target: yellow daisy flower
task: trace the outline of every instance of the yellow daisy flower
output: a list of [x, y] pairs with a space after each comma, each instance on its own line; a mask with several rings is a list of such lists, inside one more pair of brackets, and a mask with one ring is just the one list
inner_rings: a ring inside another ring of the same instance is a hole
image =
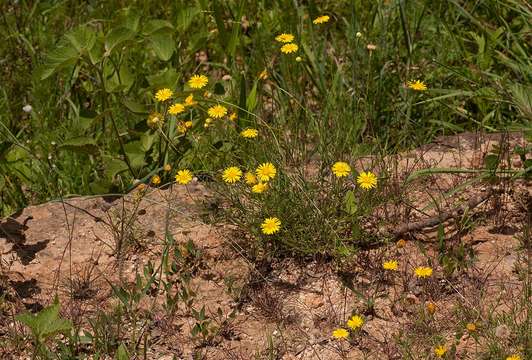
[[432, 268], [428, 267], [417, 267], [415, 270], [415, 275], [419, 278], [426, 278], [431, 277], [433, 272]]
[[161, 182], [160, 176], [156, 175], [151, 178], [151, 183], [154, 185], [159, 185]]
[[193, 178], [192, 173], [187, 169], [183, 169], [185, 170], [179, 170], [176, 175], [175, 178], [175, 179], [178, 184], [185, 185], [189, 183], [192, 179]]
[[268, 184], [266, 183], [259, 182], [259, 183], [252, 186], [252, 192], [255, 193], [262, 193], [268, 189]]
[[208, 109], [208, 115], [212, 118], [221, 118], [227, 114], [227, 108], [223, 106], [218, 104], [218, 105], [213, 106]]
[[475, 323], [467, 323], [466, 325], [466, 329], [470, 332], [475, 332], [477, 327]]
[[177, 103], [170, 106], [168, 112], [172, 115], [176, 115], [185, 111], [185, 107], [184, 105], [180, 103]]
[[416, 81], [409, 81], [407, 84], [410, 89], [417, 91], [423, 91], [427, 90], [427, 87], [424, 82], [423, 82], [419, 80], [414, 80]]
[[351, 167], [345, 162], [336, 162], [332, 167], [332, 171], [336, 177], [345, 177], [349, 175], [351, 171]]
[[148, 116], [147, 125], [151, 128], [155, 128], [159, 126], [164, 122], [164, 118], [163, 115], [157, 112], [153, 112]]
[[389, 261], [385, 261], [382, 265], [383, 269], [392, 271], [396, 271], [398, 268], [398, 262], [395, 260], [391, 260]]
[[225, 169], [222, 175], [223, 180], [227, 183], [231, 183], [231, 184], [236, 182], [240, 179], [242, 175], [242, 171], [237, 167], [230, 167]]
[[358, 315], [354, 315], [347, 321], [347, 325], [350, 329], [355, 330], [357, 330], [362, 327], [364, 323], [364, 319], [360, 316]]
[[240, 133], [240, 135], [245, 138], [254, 138], [258, 136], [258, 130], [252, 128], [248, 128], [244, 130]]
[[297, 51], [298, 51], [299, 48], [297, 44], [291, 43], [287, 43], [281, 47], [281, 52], [287, 54], [293, 53]]
[[425, 306], [427, 310], [430, 314], [434, 314], [436, 312], [437, 308], [436, 304], [432, 302], [427, 302]]
[[516, 354], [512, 354], [514, 355], [511, 355], [507, 357], [506, 356], [506, 360], [520, 360], [522, 359], [520, 355]]
[[276, 169], [275, 167], [272, 163], [269, 162], [261, 164], [256, 170], [256, 173], [259, 180], [265, 182], [269, 181], [269, 180], [274, 178], [276, 175]]
[[229, 116], [229, 120], [234, 121], [236, 121], [238, 118], [238, 116], [236, 112], [232, 112]]
[[337, 328], [339, 329], [335, 329], [332, 333], [332, 337], [339, 340], [345, 339], [349, 336], [349, 332], [346, 330], [342, 328]]
[[270, 235], [275, 233], [279, 231], [281, 226], [281, 221], [276, 217], [269, 217], [271, 218], [266, 218], [262, 224], [261, 225], [262, 232], [267, 235]]
[[203, 75], [194, 75], [189, 79], [188, 84], [188, 86], [195, 89], [200, 89], [207, 85], [208, 81], [208, 80], [207, 76]]
[[266, 80], [268, 78], [268, 74], [266, 69], [265, 69], [260, 72], [262, 73], [259, 73], [258, 78], [261, 80]]
[[251, 185], [249, 186], [256, 184], [257, 182], [257, 177], [251, 172], [246, 172], [245, 177], [246, 184]]
[[162, 88], [164, 89], [161, 89], [156, 92], [155, 99], [158, 101], [165, 101], [169, 99], [173, 94], [173, 91], [167, 88]]
[[328, 22], [330, 19], [331, 18], [327, 15], [322, 15], [324, 16], [320, 16], [313, 20], [313, 24], [322, 24]]
[[357, 180], [357, 182], [363, 190], [368, 190], [376, 187], [377, 183], [377, 179], [376, 175], [371, 172], [367, 171], [369, 172], [362, 172], [358, 175]]
[[184, 101], [186, 107], [187, 106], [192, 106], [198, 104], [196, 103], [198, 102], [194, 101], [193, 94], [190, 94], [190, 95], [186, 97]]
[[285, 43], [289, 43], [293, 41], [294, 39], [294, 35], [286, 33], [283, 33], [275, 37], [275, 40], [279, 42]]
[[436, 356], [440, 358], [444, 356], [447, 351], [446, 347], [443, 345], [439, 345], [434, 348], [434, 352]]

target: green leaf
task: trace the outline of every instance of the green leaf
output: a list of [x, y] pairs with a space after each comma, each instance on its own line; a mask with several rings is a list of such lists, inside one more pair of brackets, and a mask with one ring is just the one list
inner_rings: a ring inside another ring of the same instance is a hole
[[94, 46], [96, 39], [95, 34], [93, 30], [85, 26], [80, 26], [75, 29], [69, 33], [65, 35], [66, 40], [67, 38], [77, 51], [78, 53], [82, 53], [89, 50]]
[[247, 97], [246, 101], [246, 105], [247, 111], [251, 113], [255, 108], [257, 104], [257, 87], [258, 81], [255, 81], [252, 89]]
[[122, 344], [118, 347], [116, 354], [116, 360], [129, 360], [130, 358], [127, 351], [126, 347]]
[[17, 314], [16, 319], [30, 328], [37, 342], [41, 343], [46, 339], [60, 333], [64, 333], [68, 331], [73, 327], [69, 320], [59, 318], [59, 314], [60, 306], [58, 302], [45, 308], [38, 313], [34, 315], [30, 313]]
[[140, 147], [142, 151], [147, 152], [150, 150], [155, 140], [157, 139], [158, 135], [157, 133], [150, 134], [150, 131], [146, 131], [148, 132], [143, 133], [140, 138], [141, 147]]
[[176, 28], [181, 34], [185, 34], [188, 29], [192, 23], [194, 19], [201, 15], [201, 10], [194, 6], [192, 7], [182, 8], [179, 12], [177, 18], [176, 24], [177, 24]]
[[143, 104], [134, 101], [126, 98], [124, 98], [123, 100], [122, 98], [122, 103], [127, 109], [133, 113], [138, 114], [149, 114], [149, 110], [147, 106]]
[[354, 193], [351, 189], [345, 194], [344, 203], [345, 207], [345, 211], [350, 215], [354, 215], [356, 213], [357, 209], [356, 198]]
[[169, 60], [176, 49], [175, 47], [175, 43], [173, 39], [172, 33], [165, 29], [162, 29], [151, 34], [148, 39], [152, 49], [160, 60], [165, 61]]
[[85, 137], [77, 137], [65, 141], [58, 147], [62, 150], [67, 150], [93, 155], [97, 154], [99, 152], [99, 148], [96, 142], [93, 138]]
[[118, 27], [113, 29], [106, 35], [105, 42], [105, 49], [107, 53], [111, 53], [113, 49], [117, 46], [122, 44], [130, 40], [134, 39], [136, 33], [130, 29], [125, 27]]
[[499, 158], [497, 155], [493, 154], [488, 154], [484, 159], [484, 163], [487, 169], [491, 170], [495, 170], [498, 166], [499, 162]]
[[169, 21], [157, 19], [154, 19], [149, 21], [145, 23], [143, 30], [144, 33], [148, 35], [152, 34], [160, 30], [169, 31], [173, 31], [174, 29], [173, 25]]
[[174, 88], [176, 86], [179, 79], [179, 75], [174, 68], [169, 68], [157, 74], [151, 76], [147, 76], [147, 79], [151, 87], [157, 89], [166, 87], [170, 88]]

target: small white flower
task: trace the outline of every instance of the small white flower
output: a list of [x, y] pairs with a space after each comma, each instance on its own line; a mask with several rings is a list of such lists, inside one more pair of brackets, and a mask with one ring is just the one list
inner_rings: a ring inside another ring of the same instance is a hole
[[26, 105], [21, 109], [25, 112], [28, 113], [30, 113], [32, 110], [32, 106], [28, 104]]

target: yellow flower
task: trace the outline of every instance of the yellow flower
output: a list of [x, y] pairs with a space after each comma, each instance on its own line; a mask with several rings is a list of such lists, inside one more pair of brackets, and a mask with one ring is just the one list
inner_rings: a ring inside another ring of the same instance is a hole
[[259, 180], [264, 182], [268, 181], [276, 176], [276, 169], [275, 167], [272, 163], [269, 162], [261, 164], [256, 170], [256, 173]]
[[210, 98], [212, 95], [212, 93], [208, 91], [205, 91], [203, 95], [203, 97], [208, 98]]
[[155, 99], [158, 101], [165, 101], [169, 99], [173, 94], [172, 90], [171, 90], [167, 88], [162, 88], [164, 89], [161, 89], [156, 92]]
[[170, 164], [165, 164], [163, 168], [164, 171], [167, 172], [171, 171], [172, 167]]
[[210, 126], [213, 120], [210, 118], [206, 118], [205, 120], [204, 127], [206, 128]]
[[415, 270], [415, 275], [419, 278], [424, 278], [431, 277], [433, 272], [432, 268], [428, 267], [417, 267]]
[[398, 268], [398, 262], [395, 260], [391, 260], [383, 263], [382, 267], [386, 270], [396, 271]]
[[342, 328], [337, 328], [339, 329], [335, 329], [332, 333], [333, 338], [340, 340], [343, 339], [347, 338], [349, 335], [348, 331]]
[[208, 109], [208, 115], [213, 118], [221, 118], [227, 114], [227, 108], [223, 106], [218, 104], [218, 105], [213, 106]]
[[285, 33], [283, 33], [275, 37], [275, 40], [279, 42], [285, 43], [289, 43], [293, 41], [294, 39], [294, 35]]
[[377, 179], [376, 175], [371, 172], [367, 171], [369, 172], [362, 172], [358, 175], [357, 180], [357, 182], [363, 190], [368, 190], [376, 187], [377, 183]]
[[266, 218], [262, 224], [261, 225], [262, 232], [267, 235], [270, 235], [275, 233], [279, 231], [280, 230], [281, 222], [277, 217], [269, 217], [271, 218]]
[[410, 89], [417, 91], [423, 91], [427, 90], [427, 87], [424, 82], [423, 82], [419, 80], [414, 80], [416, 81], [409, 81], [407, 84]]
[[258, 130], [252, 128], [248, 128], [244, 130], [240, 133], [240, 135], [245, 138], [254, 138], [258, 136]]
[[296, 62], [301, 62], [302, 60], [303, 59], [299, 56], [298, 55], [295, 59]]
[[336, 162], [332, 167], [332, 171], [336, 177], [345, 177], [349, 175], [351, 171], [351, 167], [345, 162]]
[[148, 116], [147, 125], [151, 128], [155, 128], [161, 125], [164, 120], [164, 119], [163, 115], [157, 112], [153, 112]]
[[185, 170], [179, 170], [175, 176], [176, 182], [182, 185], [185, 185], [189, 183], [192, 179], [192, 173], [187, 169], [183, 169]]
[[241, 179], [242, 173], [242, 171], [237, 167], [230, 167], [225, 169], [222, 176], [223, 180], [227, 183], [234, 183]]
[[185, 106], [192, 106], [198, 104], [196, 103], [198, 102], [194, 101], [193, 94], [191, 94], [185, 98], [184, 103], [185, 101]]
[[508, 360], [521, 360], [521, 356], [517, 354], [514, 354], [509, 356], [505, 359]]
[[266, 69], [265, 69], [260, 72], [262, 73], [259, 73], [258, 78], [261, 80], [266, 80], [268, 78], [268, 74]]
[[425, 306], [427, 310], [430, 314], [434, 314], [436, 312], [437, 308], [436, 304], [432, 302], [427, 302]]
[[154, 185], [159, 185], [161, 182], [160, 176], [156, 175], [151, 178], [151, 183]]
[[298, 51], [298, 45], [293, 43], [287, 43], [281, 47], [281, 52], [285, 53], [286, 54], [294, 53], [294, 52]]
[[439, 345], [434, 348], [434, 352], [437, 357], [443, 357], [447, 351], [446, 347], [443, 345]]
[[208, 80], [207, 76], [203, 75], [194, 75], [189, 79], [188, 83], [189, 87], [196, 89], [200, 89], [207, 85], [208, 81]]
[[406, 246], [406, 240], [402, 239], [401, 239], [397, 241], [396, 245], [398, 248], [402, 248]]
[[251, 172], [246, 172], [245, 177], [246, 184], [251, 185], [253, 185], [257, 183], [257, 179], [255, 175]]
[[236, 112], [232, 112], [229, 116], [229, 120], [234, 121], [236, 121], [238, 117], [237, 113]]
[[347, 321], [347, 325], [350, 329], [355, 330], [356, 330], [362, 327], [364, 323], [364, 319], [360, 316], [358, 315], [354, 315]]
[[176, 103], [176, 104], [171, 105], [168, 111], [171, 115], [176, 115], [185, 111], [185, 107], [184, 105], [180, 103]]
[[268, 188], [268, 184], [266, 183], [259, 182], [259, 183], [252, 186], [252, 192], [255, 193], [261, 193], [267, 190]]
[[328, 22], [330, 19], [331, 18], [327, 15], [322, 15], [324, 16], [320, 16], [313, 20], [313, 24], [320, 24]]
[[476, 324], [474, 323], [467, 323], [466, 325], [466, 329], [470, 332], [475, 332], [476, 330]]

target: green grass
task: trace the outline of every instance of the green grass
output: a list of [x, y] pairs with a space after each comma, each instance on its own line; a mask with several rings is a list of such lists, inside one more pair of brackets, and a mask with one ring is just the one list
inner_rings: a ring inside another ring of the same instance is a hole
[[[373, 1], [310, 2], [307, 8], [288, 1], [271, 4], [257, 1], [231, 1], [219, 4], [204, 1], [176, 3], [166, 6], [140, 0], [126, 5], [121, 1], [97, 2], [90, 6], [83, 2], [70, 1], [3, 4], [0, 34], [6, 39], [0, 53], [3, 60], [3, 84], [0, 102], [2, 177], [0, 181], [3, 214], [8, 214], [24, 206], [71, 194], [103, 193], [129, 190], [132, 179], [144, 179], [155, 172], [167, 161], [210, 173], [227, 160], [224, 152], [206, 159], [204, 140], [183, 139], [176, 154], [143, 146], [137, 141], [147, 141], [145, 119], [153, 104], [153, 92], [164, 85], [179, 89], [192, 73], [200, 70], [208, 73], [226, 102], [240, 106], [241, 126], [257, 117], [274, 129], [290, 129], [291, 140], [279, 139], [283, 158], [303, 163], [317, 153], [325, 163], [342, 156], [397, 151], [430, 141], [434, 136], [472, 130], [496, 131], [528, 127], [531, 116], [530, 97], [530, 65], [528, 40], [530, 9], [518, 1], [467, 2], [462, 1]], [[282, 32], [294, 33], [303, 62], [294, 63], [294, 56], [282, 56], [273, 37]], [[429, 93], [418, 94], [405, 90], [405, 82], [419, 78], [429, 85]], [[268, 68], [270, 87], [255, 87], [258, 72]], [[310, 21], [319, 14], [330, 14], [331, 22], [315, 27]], [[207, 51], [206, 64], [197, 64], [196, 53]], [[28, 115], [21, 110], [27, 103], [34, 108]], [[368, 52], [367, 43], [377, 45], [376, 51]], [[231, 75], [231, 80], [221, 80], [222, 75]]]

